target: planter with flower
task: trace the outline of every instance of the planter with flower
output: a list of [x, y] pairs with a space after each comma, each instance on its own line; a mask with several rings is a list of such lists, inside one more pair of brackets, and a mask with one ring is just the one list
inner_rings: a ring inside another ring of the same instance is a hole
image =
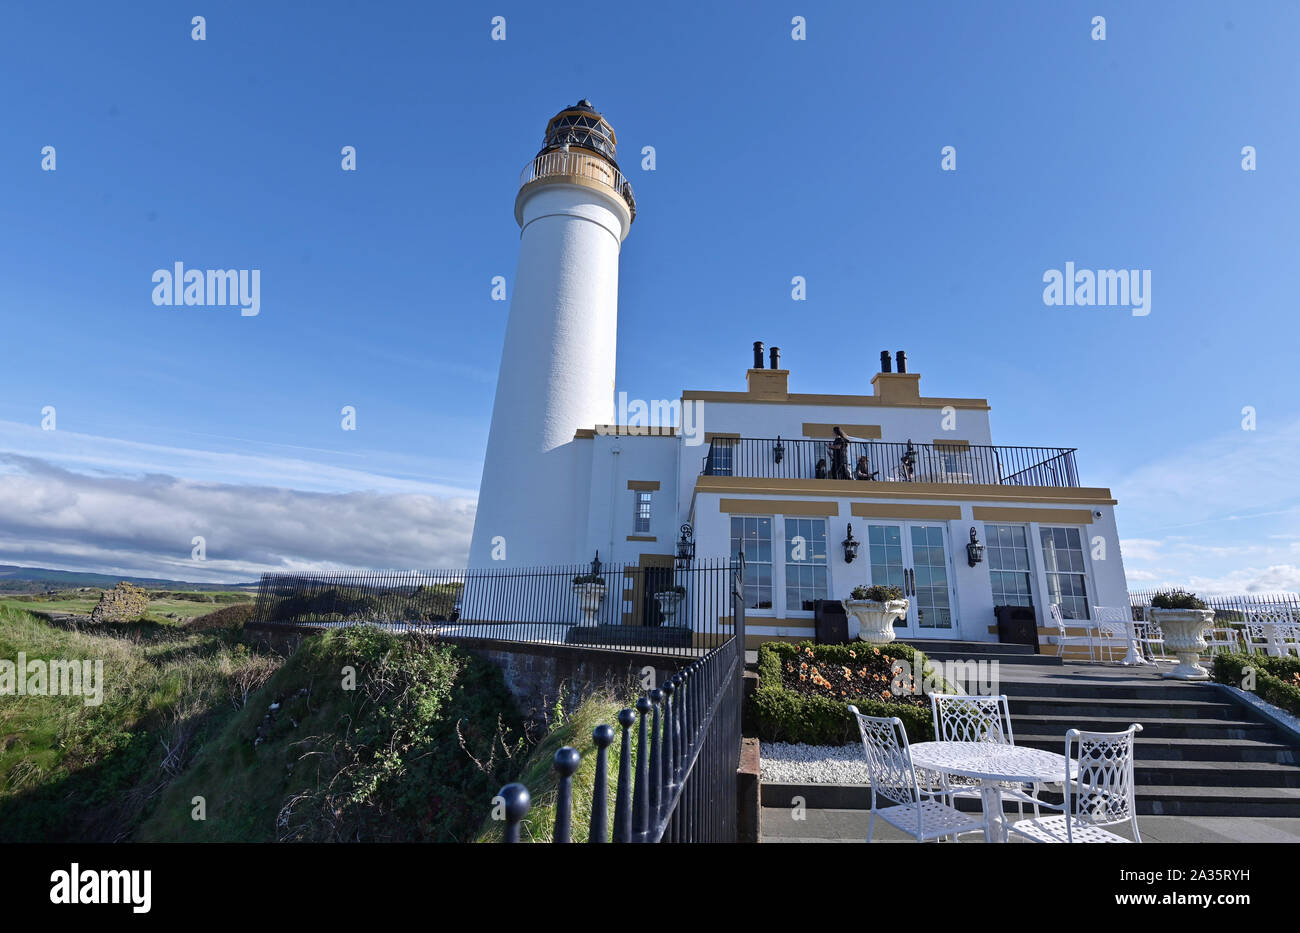
[[843, 602], [851, 620], [849, 634], [851, 639], [855, 637], [872, 644], [888, 644], [895, 639], [894, 622], [906, 616], [910, 604], [899, 587], [878, 585], [868, 586], [859, 585], [853, 589], [850, 598]]
[[655, 592], [654, 596], [662, 616], [661, 626], [670, 627], [685, 627], [685, 619], [678, 620], [677, 616], [679, 608], [686, 595], [686, 588], [681, 585], [673, 585]]
[[1188, 680], [1208, 680], [1210, 675], [1198, 662], [1200, 656], [1207, 649], [1206, 632], [1212, 627], [1215, 613], [1193, 594], [1180, 590], [1157, 594], [1152, 599], [1149, 614], [1150, 619], [1159, 626], [1166, 648], [1177, 656], [1179, 663], [1174, 669], [1165, 673], [1165, 677]]
[[577, 597], [579, 608], [583, 615], [583, 621], [579, 627], [593, 627], [597, 625], [597, 615], [607, 591], [607, 587], [603, 577], [597, 574], [590, 573], [573, 577], [573, 593]]

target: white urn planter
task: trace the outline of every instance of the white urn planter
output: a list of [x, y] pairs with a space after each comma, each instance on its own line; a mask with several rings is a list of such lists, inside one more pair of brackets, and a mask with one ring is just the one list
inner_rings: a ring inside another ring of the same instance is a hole
[[[878, 645], [888, 644], [895, 639], [894, 622], [906, 616], [909, 606], [908, 599], [896, 599], [883, 602], [879, 601], [851, 598], [844, 601], [845, 608], [851, 620], [849, 635], [850, 639], [858, 638], [868, 643]], [[857, 622], [857, 632], [854, 631], [853, 622]]]
[[684, 598], [684, 594], [675, 590], [666, 590], [655, 593], [655, 598], [663, 618], [662, 625], [666, 627], [684, 627], [684, 622], [678, 620], [677, 615], [679, 607]]
[[1150, 608], [1147, 613], [1159, 626], [1163, 636], [1165, 648], [1177, 656], [1179, 663], [1174, 669], [1164, 673], [1164, 677], [1187, 680], [1208, 680], [1210, 675], [1198, 662], [1200, 655], [1207, 649], [1206, 632], [1212, 627], [1215, 611], [1207, 609], [1170, 609]]
[[587, 583], [574, 583], [573, 592], [578, 600], [579, 609], [583, 614], [583, 621], [579, 627], [593, 627], [597, 625], [597, 617], [602, 601], [608, 589], [604, 583], [585, 582]]

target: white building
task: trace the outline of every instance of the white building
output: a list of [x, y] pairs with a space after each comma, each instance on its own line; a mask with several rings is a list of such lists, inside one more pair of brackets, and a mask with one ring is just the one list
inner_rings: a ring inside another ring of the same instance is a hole
[[[598, 550], [603, 561], [671, 568], [682, 524], [693, 527], [697, 558], [724, 558], [745, 550], [747, 641], [812, 638], [814, 599], [846, 597], [859, 583], [900, 585], [912, 604], [899, 637], [993, 640], [996, 605], [1032, 605], [1042, 626], [1050, 603], [1060, 604], [1066, 617], [1088, 618], [1094, 606], [1129, 605], [1110, 490], [1079, 485], [1073, 449], [994, 447], [986, 399], [926, 397], [903, 357], [884, 354], [870, 394], [822, 395], [792, 393], [776, 347], [767, 360], [758, 342], [744, 391], [684, 391], [668, 405], [676, 427], [648, 428], [647, 402], [616, 405], [614, 389], [618, 255], [635, 215], [635, 200], [616, 163], [613, 128], [584, 101], [551, 119], [542, 151], [526, 168], [516, 204], [521, 248], [470, 557], [471, 567], [516, 567], [586, 561]], [[836, 425], [848, 436], [848, 471], [865, 456], [868, 479], [834, 478], [830, 441]], [[626, 595], [626, 623], [654, 622], [653, 599], [640, 592]], [[972, 529], [984, 550], [977, 563], [967, 555]], [[614, 415], [620, 408], [635, 413], [620, 425]]]

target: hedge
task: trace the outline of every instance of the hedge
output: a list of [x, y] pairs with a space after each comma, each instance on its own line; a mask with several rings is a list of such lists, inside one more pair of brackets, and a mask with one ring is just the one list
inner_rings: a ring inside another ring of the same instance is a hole
[[[820, 645], [807, 641], [800, 644], [769, 642], [760, 646], [758, 663], [759, 683], [750, 700], [750, 722], [760, 741], [831, 745], [851, 744], [860, 740], [857, 724], [847, 707], [852, 703], [864, 715], [881, 717], [896, 716], [903, 722], [910, 742], [928, 741], [935, 737], [930, 706], [917, 706], [865, 698], [838, 699], [800, 694], [784, 688], [781, 675], [782, 664], [811, 647], [818, 662], [853, 664], [849, 651], [860, 651], [870, 645]], [[891, 643], [886, 650], [892, 656], [906, 661], [915, 668], [917, 650], [905, 644]], [[934, 669], [927, 660], [920, 676], [935, 676]], [[953, 689], [940, 680], [945, 691]]]
[[1294, 715], [1300, 716], [1300, 658], [1290, 657], [1274, 657], [1265, 655], [1232, 653], [1215, 655], [1213, 666], [1213, 677], [1218, 682], [1241, 688], [1244, 679], [1243, 670], [1250, 667], [1255, 673], [1255, 694], [1267, 702]]

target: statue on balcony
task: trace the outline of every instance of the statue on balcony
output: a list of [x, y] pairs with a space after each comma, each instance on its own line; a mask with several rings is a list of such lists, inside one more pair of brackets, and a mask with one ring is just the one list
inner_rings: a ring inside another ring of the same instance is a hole
[[831, 460], [830, 478], [847, 480], [851, 479], [848, 467], [848, 453], [849, 443], [847, 438], [839, 426], [833, 426], [833, 432], [834, 436], [829, 445]]

